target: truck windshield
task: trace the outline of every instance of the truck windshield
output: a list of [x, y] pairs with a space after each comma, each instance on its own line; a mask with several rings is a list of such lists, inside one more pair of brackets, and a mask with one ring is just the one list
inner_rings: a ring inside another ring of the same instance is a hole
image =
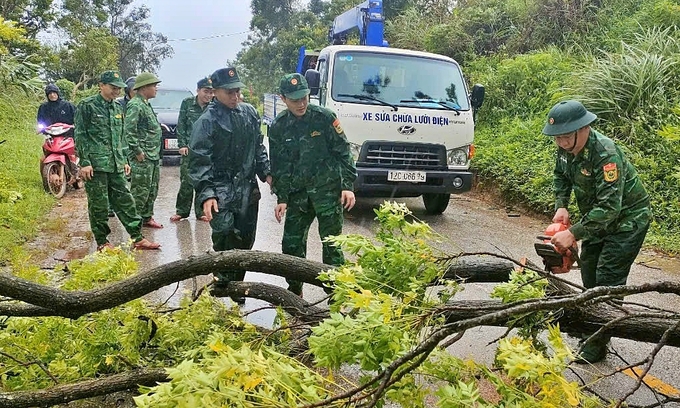
[[[342, 102], [357, 102], [356, 94], [370, 96], [388, 104], [399, 106], [420, 107], [431, 109], [469, 110], [470, 108], [462, 74], [458, 66], [451, 62], [415, 56], [356, 51], [337, 52], [334, 61], [334, 66], [330, 84], [332, 99]], [[362, 103], [373, 103], [367, 97]]]

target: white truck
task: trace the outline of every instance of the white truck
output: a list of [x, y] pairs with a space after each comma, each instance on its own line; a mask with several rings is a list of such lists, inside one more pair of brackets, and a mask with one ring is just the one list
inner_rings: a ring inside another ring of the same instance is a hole
[[[381, 32], [372, 42], [383, 46], [359, 45], [331, 45], [306, 57], [318, 59], [316, 68], [304, 71], [312, 92], [310, 103], [317, 103], [330, 109], [336, 113], [349, 141], [356, 164], [358, 176], [354, 188], [357, 196], [393, 197], [422, 197], [428, 214], [441, 214], [447, 207], [452, 193], [462, 193], [471, 190], [473, 175], [469, 170], [470, 160], [473, 156], [474, 110], [480, 107], [484, 96], [484, 88], [477, 84], [470, 94], [459, 65], [449, 57], [430, 53], [385, 47]], [[264, 96], [264, 122], [269, 126], [276, 115], [286, 108], [278, 95], [268, 94]], [[381, 5], [380, 1], [372, 0], [352, 10], [362, 22], [368, 14], [382, 23], [382, 15], [367, 6]], [[335, 39], [342, 37], [337, 17], [333, 31]], [[369, 44], [368, 30], [360, 34], [364, 43]], [[302, 60], [297, 69], [307, 65]]]

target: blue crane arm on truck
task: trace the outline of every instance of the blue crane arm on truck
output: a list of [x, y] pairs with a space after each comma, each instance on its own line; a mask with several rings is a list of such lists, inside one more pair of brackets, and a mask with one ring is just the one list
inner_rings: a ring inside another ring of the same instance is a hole
[[384, 17], [383, 13], [382, 0], [368, 0], [360, 4], [336, 17], [329, 32], [329, 39], [331, 44], [338, 45], [346, 43], [347, 35], [355, 30], [359, 30], [359, 41], [360, 45], [375, 46], [389, 46], [384, 38]]
[[[331, 28], [330, 27], [328, 37], [331, 44], [337, 45], [346, 43], [348, 35], [354, 32], [358, 32], [359, 41], [360, 45], [387, 47], [388, 43], [384, 38], [384, 20], [382, 0], [367, 0], [336, 17]], [[308, 69], [315, 69], [319, 52], [306, 50], [305, 45], [299, 48], [298, 63], [295, 71], [304, 75]]]

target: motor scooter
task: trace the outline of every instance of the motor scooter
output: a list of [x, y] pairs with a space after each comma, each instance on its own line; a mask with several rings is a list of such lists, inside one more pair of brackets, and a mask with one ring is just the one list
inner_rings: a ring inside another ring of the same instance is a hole
[[41, 161], [41, 170], [43, 185], [46, 191], [58, 198], [62, 198], [66, 191], [68, 186], [75, 188], [82, 188], [84, 183], [79, 174], [79, 160], [75, 153], [75, 143], [73, 137], [73, 125], [61, 123], [55, 123], [40, 130], [45, 136], [45, 141], [43, 145], [44, 157]]

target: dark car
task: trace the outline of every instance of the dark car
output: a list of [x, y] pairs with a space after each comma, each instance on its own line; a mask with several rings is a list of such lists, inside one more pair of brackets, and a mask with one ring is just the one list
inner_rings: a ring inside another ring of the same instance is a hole
[[156, 113], [162, 129], [162, 133], [161, 156], [163, 165], [178, 165], [180, 158], [176, 131], [181, 103], [186, 98], [194, 95], [189, 89], [173, 88], [164, 88], [160, 87], [157, 91], [156, 97], [150, 100], [150, 102]]

